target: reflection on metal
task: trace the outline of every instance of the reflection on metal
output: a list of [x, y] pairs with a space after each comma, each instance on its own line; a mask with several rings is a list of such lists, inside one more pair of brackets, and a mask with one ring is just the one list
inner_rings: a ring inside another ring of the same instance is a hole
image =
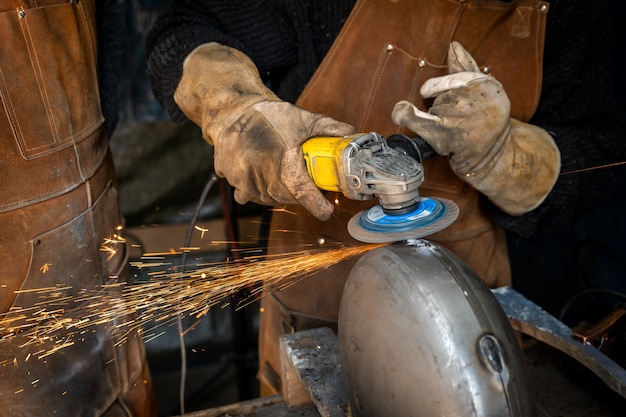
[[423, 240], [413, 240], [379, 248], [362, 256], [351, 272], [343, 294], [339, 317], [339, 346], [344, 377], [352, 412], [355, 417], [374, 416], [532, 416], [536, 413], [529, 387], [523, 353], [505, 314], [489, 289], [465, 263], [444, 248]]

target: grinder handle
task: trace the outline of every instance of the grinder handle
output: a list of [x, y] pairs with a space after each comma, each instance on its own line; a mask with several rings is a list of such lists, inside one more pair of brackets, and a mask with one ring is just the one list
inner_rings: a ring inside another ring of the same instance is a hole
[[302, 144], [303, 155], [305, 160], [307, 171], [317, 186], [320, 190], [342, 192], [339, 168], [344, 150], [360, 134], [343, 137], [317, 137], [309, 139]]

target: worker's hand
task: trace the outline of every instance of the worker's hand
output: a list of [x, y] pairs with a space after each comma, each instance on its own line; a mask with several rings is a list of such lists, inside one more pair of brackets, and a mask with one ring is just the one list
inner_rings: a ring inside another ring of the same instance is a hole
[[560, 154], [551, 136], [542, 128], [510, 118], [510, 103], [501, 83], [491, 76], [481, 73], [474, 59], [459, 43], [453, 41], [448, 52], [449, 75], [429, 79], [423, 85], [420, 91], [425, 98], [435, 98], [432, 107], [425, 113], [407, 101], [397, 103], [391, 116], [396, 124], [407, 127], [421, 136], [441, 155], [449, 155], [450, 166], [459, 177], [487, 196], [504, 211], [513, 215], [521, 215], [537, 207], [545, 198], [555, 184], [560, 168]]
[[282, 101], [262, 83], [257, 68], [247, 56], [239, 51], [216, 43], [209, 43], [200, 46], [190, 53], [183, 64], [183, 75], [174, 95], [175, 101], [188, 118], [201, 126], [204, 138], [215, 147], [214, 160], [216, 173], [225, 178], [235, 189], [235, 200], [241, 204], [251, 201], [267, 205], [299, 203], [320, 220], [327, 220], [332, 213], [333, 207], [308, 175], [300, 145], [308, 139], [317, 136], [343, 136], [354, 132], [354, 127], [322, 115], [311, 113], [289, 103]]

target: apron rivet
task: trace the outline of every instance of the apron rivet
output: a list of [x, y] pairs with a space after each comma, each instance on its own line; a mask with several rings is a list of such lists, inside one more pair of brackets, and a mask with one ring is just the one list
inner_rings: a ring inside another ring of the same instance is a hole
[[393, 51], [394, 47], [392, 44], [387, 44], [386, 46], [386, 50], [389, 51]]
[[422, 68], [426, 66], [426, 61], [423, 59], [419, 59], [418, 62], [418, 67]]
[[37, 246], [41, 243], [41, 239], [37, 238], [38, 239], [35, 239], [33, 243], [35, 245], [33, 246]]
[[18, 13], [18, 16], [20, 19], [25, 17], [26, 14], [24, 10], [23, 9], [19, 9], [17, 13]]

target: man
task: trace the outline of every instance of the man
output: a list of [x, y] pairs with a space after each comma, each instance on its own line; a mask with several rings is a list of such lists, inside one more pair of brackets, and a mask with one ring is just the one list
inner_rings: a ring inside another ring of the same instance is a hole
[[[3, 415], [17, 416], [70, 415], [109, 416], [156, 416], [149, 371], [141, 338], [134, 330], [122, 336], [112, 331], [130, 317], [119, 317], [109, 323], [87, 327], [84, 331], [68, 325], [67, 332], [47, 333], [45, 320], [37, 327], [31, 324], [41, 318], [78, 321], [84, 318], [86, 301], [77, 301], [85, 292], [94, 298], [114, 294], [102, 285], [124, 283], [128, 281], [127, 260], [121, 230], [123, 223], [118, 207], [114, 170], [108, 146], [108, 132], [115, 124], [115, 110], [111, 105], [111, 57], [97, 54], [100, 46], [115, 54], [119, 45], [109, 44], [116, 21], [98, 46], [98, 27], [102, 29], [115, 14], [115, 1], [43, 2], [30, 1], [2, 2], [0, 9], [0, 25], [3, 41], [0, 51], [0, 94], [1, 98], [0, 145], [2, 152], [0, 167], [0, 309], [6, 322], [0, 344], [1, 368], [0, 406]], [[59, 301], [46, 303], [46, 289], [58, 292]], [[106, 87], [100, 90], [99, 80]]]
[[[330, 193], [323, 197], [306, 175], [299, 145], [312, 136], [339, 136], [356, 131], [376, 131], [383, 134], [419, 132], [442, 156], [426, 162], [422, 195], [446, 196], [459, 204], [462, 215], [450, 228], [430, 237], [459, 254], [491, 286], [510, 285], [510, 271], [504, 230], [525, 237], [568, 227], [616, 183], [615, 171], [589, 171], [582, 175], [562, 176], [558, 173], [592, 167], [623, 158], [623, 119], [611, 94], [607, 45], [608, 16], [605, 4], [576, 1], [433, 1], [395, 2], [372, 0], [324, 2], [238, 1], [175, 1], [156, 21], [148, 38], [149, 70], [155, 93], [175, 121], [189, 119], [200, 125], [206, 140], [215, 146], [215, 170], [236, 188], [235, 197], [240, 203], [253, 201], [269, 205], [300, 203], [282, 214], [274, 213], [270, 246], [274, 253], [297, 244], [315, 244], [319, 239], [352, 242], [345, 229], [348, 218], [367, 206]], [[277, 338], [283, 332], [334, 324], [341, 291], [351, 263], [346, 263], [264, 298], [260, 340], [260, 375], [264, 394], [280, 390]]]

